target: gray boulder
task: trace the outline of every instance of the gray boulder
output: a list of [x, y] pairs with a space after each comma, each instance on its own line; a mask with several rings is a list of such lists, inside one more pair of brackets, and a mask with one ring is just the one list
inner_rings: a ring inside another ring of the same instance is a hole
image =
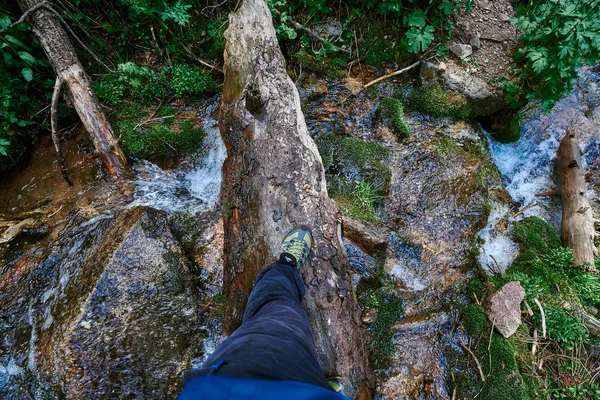
[[504, 98], [504, 94], [500, 89], [493, 88], [481, 79], [470, 74], [453, 62], [445, 63], [438, 63], [426, 62], [422, 64], [420, 75], [423, 84], [439, 84], [450, 90], [459, 92], [466, 98], [472, 111], [473, 116], [486, 116], [491, 115], [503, 109], [505, 105]]

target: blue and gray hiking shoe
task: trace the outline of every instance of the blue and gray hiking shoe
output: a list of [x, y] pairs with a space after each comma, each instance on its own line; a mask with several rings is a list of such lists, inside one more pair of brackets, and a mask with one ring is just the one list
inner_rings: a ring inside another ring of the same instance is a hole
[[280, 254], [279, 261], [293, 266], [300, 270], [301, 270], [303, 265], [309, 254], [311, 246], [312, 246], [313, 238], [308, 228], [304, 227], [298, 227], [290, 232], [283, 240], [280, 249], [281, 253]]

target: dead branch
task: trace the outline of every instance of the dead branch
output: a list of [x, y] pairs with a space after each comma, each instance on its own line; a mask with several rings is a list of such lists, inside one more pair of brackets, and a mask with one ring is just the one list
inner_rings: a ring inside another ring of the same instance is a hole
[[59, 164], [60, 169], [63, 176], [67, 183], [71, 186], [73, 185], [68, 176], [66, 167], [64, 157], [60, 148], [60, 142], [58, 137], [57, 122], [57, 107], [63, 81], [58, 75], [56, 79], [51, 102], [50, 114], [51, 124], [51, 135], [54, 146], [57, 153]]
[[519, 211], [513, 215], [512, 216], [513, 219], [517, 217], [518, 216], [523, 213], [530, 208], [535, 206], [539, 204], [535, 201], [533, 201]]
[[545, 338], [546, 338], [546, 322], [545, 313], [543, 308], [541, 304], [537, 298], [533, 300], [534, 301], [538, 307], [540, 311], [541, 315], [542, 325], [542, 337]]
[[468, 352], [474, 360], [476, 364], [478, 371], [483, 382], [487, 381], [486, 380], [480, 362], [470, 348], [466, 346], [463, 342], [459, 340], [458, 342], [460, 346]]
[[389, 78], [395, 76], [399, 75], [414, 68], [420, 64], [421, 60], [418, 61], [404, 68], [391, 73], [380, 77], [364, 85], [364, 88], [366, 88], [381, 81]]
[[334, 45], [324, 38], [315, 32], [301, 24], [295, 21], [291, 20], [292, 25], [297, 29], [299, 29], [307, 33], [317, 39], [320, 40], [328, 46], [332, 47], [334, 50], [344, 52], [351, 55], [351, 51], [346, 49], [343, 49]]

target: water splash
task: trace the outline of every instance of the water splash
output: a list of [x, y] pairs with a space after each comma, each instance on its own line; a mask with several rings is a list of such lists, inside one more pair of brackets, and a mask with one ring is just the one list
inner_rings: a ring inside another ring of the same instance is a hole
[[487, 225], [479, 232], [477, 237], [484, 242], [479, 249], [479, 253], [477, 257], [479, 264], [484, 270], [490, 273], [504, 273], [508, 267], [512, 264], [518, 253], [518, 248], [515, 242], [507, 236], [507, 232], [498, 230], [498, 225], [505, 219], [509, 218], [509, 209], [506, 204], [494, 203], [488, 219]]
[[214, 208], [218, 201], [222, 179], [222, 166], [226, 156], [226, 149], [221, 139], [217, 121], [212, 116], [219, 103], [218, 98], [212, 98], [201, 112], [201, 117], [206, 136], [202, 150], [183, 161], [177, 169], [171, 170], [164, 170], [149, 161], [143, 160], [136, 163], [132, 168], [136, 174], [134, 200], [129, 207], [146, 206], [165, 211], [177, 211], [198, 212]]

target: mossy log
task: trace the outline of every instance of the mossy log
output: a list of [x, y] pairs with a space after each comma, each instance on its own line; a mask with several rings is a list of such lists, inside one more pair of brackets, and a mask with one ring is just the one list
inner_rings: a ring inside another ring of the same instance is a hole
[[557, 171], [563, 208], [561, 234], [563, 245], [572, 249], [574, 256], [579, 264], [586, 264], [590, 270], [595, 270], [593, 257], [598, 255], [597, 249], [594, 244], [594, 227], [592, 211], [589, 201], [585, 195], [586, 190], [585, 171], [582, 165], [580, 150], [575, 134], [568, 129], [560, 144], [557, 157]]
[[[120, 175], [125, 171], [126, 159], [108, 121], [101, 109], [101, 105], [94, 94], [91, 82], [80, 62], [66, 32], [56, 14], [50, 7], [50, 3], [44, 2], [44, 0], [18, 0], [19, 5], [24, 13], [36, 7], [34, 11], [30, 12], [28, 17], [33, 29], [35, 36], [43, 48], [57, 75], [67, 86], [73, 97], [73, 104], [99, 155], [110, 174], [115, 175]], [[39, 5], [45, 3], [44, 7]]]
[[247, 299], [257, 273], [267, 264], [275, 260], [281, 240], [288, 230], [300, 224], [309, 226], [315, 237], [310, 259], [301, 272], [308, 288], [304, 306], [312, 326], [318, 355], [325, 375], [341, 377], [347, 394], [354, 397], [367, 395], [375, 380], [371, 371], [365, 330], [348, 271], [348, 258], [341, 241], [341, 215], [335, 204], [328, 196], [323, 165], [316, 145], [309, 135], [301, 109], [298, 91], [286, 73], [285, 62], [277, 41], [269, 9], [263, 0], [244, 0], [239, 10], [229, 16], [229, 27], [225, 34], [226, 42], [224, 71], [225, 76], [220, 118], [220, 131], [229, 154], [223, 166], [222, 202], [224, 210], [224, 288], [227, 298], [225, 321], [227, 334], [232, 333], [240, 324]]

